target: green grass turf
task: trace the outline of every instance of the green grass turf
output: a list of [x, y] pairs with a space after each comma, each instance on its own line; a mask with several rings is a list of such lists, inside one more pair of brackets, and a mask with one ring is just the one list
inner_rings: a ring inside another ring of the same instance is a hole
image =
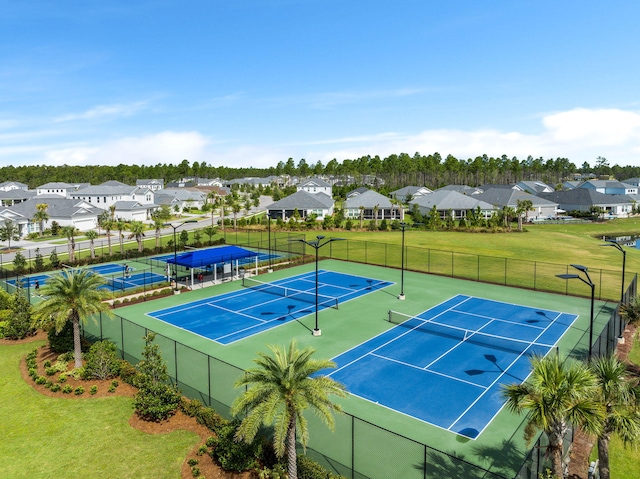
[[[103, 321], [103, 335], [114, 340], [137, 360], [142, 349], [145, 327], [164, 335], [157, 339], [172, 375], [177, 374], [179, 381], [194, 384], [206, 395], [209, 386], [213, 395], [222, 405], [229, 405], [238, 393], [231, 386], [241, 370], [222, 366], [216, 360], [209, 374], [206, 353], [239, 368], [251, 368], [257, 351], [266, 351], [266, 344], [286, 344], [294, 338], [300, 346], [313, 346], [320, 358], [332, 358], [393, 326], [386, 320], [389, 309], [415, 315], [459, 293], [535, 307], [578, 314], [580, 318], [561, 340], [561, 351], [565, 354], [576, 347], [580, 355], [585, 355], [590, 301], [583, 299], [405, 271], [405, 301], [398, 301], [400, 272], [392, 269], [332, 260], [320, 261], [320, 268], [391, 281], [394, 285], [340, 305], [340, 309], [322, 310], [319, 315], [320, 337], [311, 336], [315, 318], [313, 314], [234, 343], [223, 346], [149, 317], [146, 313], [234, 290], [240, 287], [237, 281], [119, 309], [115, 312], [127, 319], [122, 329], [118, 321]], [[516, 474], [528, 449], [523, 439], [521, 418], [502, 410], [476, 441], [468, 441], [448, 432], [355, 397], [340, 400], [347, 412], [379, 426], [453, 455], [462, 455], [469, 461], [508, 476]], [[356, 470], [378, 477], [414, 477], [414, 465], [424, 460], [424, 451], [411, 442], [373, 428], [358, 420], [354, 434], [351, 430], [351, 422], [347, 415], [340, 419], [335, 435], [322, 426], [312, 427], [310, 447], [321, 449], [338, 462], [350, 465], [350, 437], [356, 436]], [[433, 473], [444, 478], [453, 467], [449, 459], [433, 450], [429, 463]], [[263, 275], [259, 278], [268, 281], [314, 270], [314, 263]], [[598, 301], [596, 305], [596, 335], [611, 312], [611, 304]], [[91, 324], [87, 329], [95, 335], [100, 330]], [[176, 348], [168, 338], [173, 338], [182, 344]], [[463, 477], [477, 477], [466, 469]], [[409, 468], [398, 476], [401, 467]], [[390, 456], [404, 460], [387, 460]], [[308, 417], [313, 425], [315, 418]], [[177, 349], [178, 359], [173, 358]]]
[[130, 427], [128, 421], [133, 411], [131, 399], [122, 397], [69, 399], [47, 397], [40, 394], [22, 380], [19, 370], [19, 360], [35, 347], [34, 343], [28, 344], [0, 346], [0, 403], [2, 407], [2, 419], [0, 423], [0, 477], [16, 479], [21, 478], [66, 478], [95, 477], [117, 479], [156, 479], [160, 478], [179, 479], [181, 466], [189, 450], [199, 441], [193, 432], [181, 431], [159, 435], [146, 434]]

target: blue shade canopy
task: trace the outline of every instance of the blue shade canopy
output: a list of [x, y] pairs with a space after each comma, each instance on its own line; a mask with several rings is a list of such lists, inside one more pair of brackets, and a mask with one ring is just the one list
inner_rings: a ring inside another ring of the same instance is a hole
[[176, 263], [181, 266], [192, 268], [196, 267], [200, 267], [232, 261], [240, 259], [258, 256], [258, 253], [235, 246], [223, 246], [223, 247], [192, 251], [178, 255], [176, 259], [167, 259], [167, 263], [173, 264]]

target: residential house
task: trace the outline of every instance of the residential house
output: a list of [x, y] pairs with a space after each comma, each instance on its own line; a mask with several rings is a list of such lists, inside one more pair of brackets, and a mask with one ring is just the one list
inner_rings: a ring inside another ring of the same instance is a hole
[[530, 220], [539, 219], [544, 219], [557, 216], [559, 213], [557, 203], [523, 191], [497, 188], [493, 188], [479, 194], [473, 196], [492, 205], [497, 209], [501, 209], [505, 207], [518, 208], [518, 201], [530, 200], [532, 203], [533, 210], [528, 211], [524, 216]]
[[332, 215], [334, 210], [334, 202], [332, 198], [324, 193], [318, 193], [312, 194], [302, 189], [297, 192], [271, 204], [267, 208], [267, 213], [271, 219], [281, 218], [286, 221], [293, 216], [296, 210], [302, 220], [311, 215], [316, 215], [317, 220], [322, 220], [326, 217]]
[[73, 184], [61, 182], [50, 182], [37, 187], [36, 192], [37, 195], [48, 195], [55, 194], [64, 197], [69, 197], [71, 193], [72, 193], [83, 187], [89, 186], [89, 183], [83, 183]]
[[426, 187], [422, 186], [407, 186], [391, 192], [389, 197], [393, 198], [402, 203], [405, 204], [410, 200], [427, 195], [433, 193], [433, 191]]
[[571, 190], [556, 191], [551, 193], [541, 193], [539, 196], [544, 199], [557, 203], [561, 209], [567, 212], [575, 211], [588, 212], [594, 207], [598, 207], [602, 208], [608, 218], [623, 218], [632, 213], [634, 202], [628, 195], [614, 195], [604, 194], [590, 188], [576, 188]]
[[359, 195], [367, 192], [371, 190], [370, 189], [364, 186], [362, 186], [348, 192], [346, 196], [347, 199], [352, 198], [353, 198]]
[[148, 189], [152, 191], [156, 191], [164, 188], [164, 179], [137, 179], [136, 182], [136, 186]]
[[10, 206], [27, 200], [36, 196], [36, 193], [33, 191], [21, 189], [0, 190], [0, 205], [5, 206]]
[[43, 225], [45, 230], [51, 227], [52, 222], [57, 222], [61, 227], [72, 226], [81, 231], [96, 229], [98, 217], [103, 210], [83, 200], [63, 198], [58, 195], [38, 195], [26, 201], [0, 209], [0, 222], [10, 219], [17, 225], [21, 236], [39, 232], [39, 223], [33, 220], [38, 205], [46, 203], [49, 218]]
[[457, 219], [466, 218], [472, 210], [475, 212], [480, 208], [480, 214], [485, 218], [491, 217], [496, 208], [493, 205], [478, 198], [477, 195], [467, 195], [454, 191], [440, 189], [429, 195], [423, 196], [409, 202], [410, 206], [417, 205], [421, 214], [425, 216], [429, 215], [435, 206], [440, 217], [444, 219], [450, 217]]
[[363, 192], [356, 192], [354, 189], [347, 197], [343, 205], [345, 218], [356, 219], [361, 218], [371, 220], [376, 219], [380, 220], [384, 219], [389, 220], [404, 220], [404, 209], [399, 205], [394, 205], [389, 198], [372, 190], [367, 190]]
[[546, 193], [556, 191], [553, 187], [541, 181], [521, 181], [516, 183], [516, 187], [522, 191], [527, 192], [533, 195], [537, 195], [539, 193]]
[[142, 221], [147, 221], [151, 218], [151, 213], [159, 207], [155, 202], [155, 195], [159, 193], [145, 187], [127, 185], [117, 181], [109, 181], [98, 185], [90, 185], [73, 192], [69, 195], [72, 199], [76, 199], [86, 201], [93, 206], [106, 210], [113, 210], [114, 218], [118, 219], [129, 220], [134, 219]]
[[177, 205], [181, 212], [186, 208], [200, 208], [207, 202], [207, 192], [204, 191], [195, 187], [184, 187], [182, 188], [166, 188], [155, 192], [155, 203], [158, 205], [169, 205], [173, 211]]
[[27, 191], [28, 189], [28, 185], [19, 182], [13, 181], [6, 181], [0, 183], [0, 191], [4, 191], [19, 190]]
[[438, 191], [455, 191], [462, 194], [468, 195], [472, 195], [477, 194], [484, 191], [477, 187], [473, 187], [466, 185], [447, 185], [435, 190]]
[[603, 194], [612, 195], [633, 195], [638, 194], [638, 186], [635, 186], [614, 180], [589, 180], [580, 184], [577, 188], [582, 188], [591, 189]]
[[332, 188], [331, 184], [318, 177], [314, 177], [302, 182], [297, 185], [297, 191], [305, 191], [312, 194], [323, 193], [328, 196], [332, 198]]

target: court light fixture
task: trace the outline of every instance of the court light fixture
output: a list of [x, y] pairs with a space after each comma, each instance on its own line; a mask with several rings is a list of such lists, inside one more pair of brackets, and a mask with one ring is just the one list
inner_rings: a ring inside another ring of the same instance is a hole
[[[624, 302], [625, 282], [626, 255], [626, 252], [621, 244], [614, 240], [606, 240], [608, 241], [600, 246], [610, 246], [614, 247], [620, 251], [623, 255], [622, 270], [621, 287], [620, 304], [621, 308]], [[619, 329], [619, 339], [622, 339], [623, 335], [623, 331], [625, 326], [624, 321], [622, 314], [619, 313], [620, 318]]]
[[591, 361], [592, 355], [593, 332], [594, 312], [595, 289], [595, 285], [592, 281], [588, 273], [588, 267], [577, 264], [571, 264], [571, 266], [584, 274], [582, 275], [569, 273], [556, 275], [557, 278], [568, 280], [577, 279], [588, 285], [591, 289], [591, 302], [590, 315], [589, 334], [588, 357], [588, 361]]
[[315, 240], [295, 239], [289, 241], [292, 242], [298, 242], [303, 243], [315, 249], [315, 327], [311, 333], [315, 336], [321, 336], [321, 331], [318, 325], [318, 270], [319, 250], [328, 243], [345, 240], [345, 238], [327, 238], [322, 235], [317, 235]]

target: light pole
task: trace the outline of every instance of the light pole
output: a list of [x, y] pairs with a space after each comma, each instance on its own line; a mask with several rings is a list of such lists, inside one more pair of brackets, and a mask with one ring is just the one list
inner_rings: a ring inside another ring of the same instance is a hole
[[177, 249], [176, 234], [176, 230], [185, 224], [190, 223], [196, 223], [196, 220], [187, 220], [174, 226], [173, 224], [169, 223], [164, 223], [164, 226], [168, 226], [172, 227], [173, 231], [174, 258], [173, 278], [174, 280], [174, 291], [178, 291], [177, 264]]
[[[621, 286], [620, 307], [622, 307], [624, 299], [625, 285], [625, 279], [626, 257], [626, 252], [623, 248], [621, 244], [614, 240], [607, 240], [607, 243], [600, 246], [612, 246], [619, 250], [623, 255], [622, 271]], [[623, 340], [624, 319], [620, 313], [620, 325], [619, 340]]]
[[319, 250], [322, 247], [331, 242], [344, 240], [344, 238], [330, 238], [326, 239], [324, 235], [317, 235], [315, 240], [309, 241], [301, 239], [290, 240], [294, 242], [300, 242], [310, 246], [315, 249], [315, 327], [312, 333], [315, 336], [321, 336], [321, 331], [318, 326], [318, 272]]
[[401, 253], [401, 291], [398, 297], [399, 300], [405, 300], [404, 287], [404, 275], [405, 253], [405, 231], [408, 225], [404, 221], [399, 224], [402, 232]]
[[593, 330], [594, 314], [595, 285], [592, 281], [588, 273], [588, 267], [576, 264], [571, 264], [572, 267], [583, 273], [586, 277], [586, 279], [577, 274], [563, 274], [555, 275], [559, 278], [567, 280], [572, 279], [578, 279], [589, 286], [591, 289], [591, 302], [590, 317], [589, 334], [588, 357], [588, 361], [591, 361], [592, 355]]
[[266, 217], [268, 225], [268, 268], [267, 272], [269, 273], [273, 272], [273, 270], [271, 264], [271, 219], [267, 211]]

